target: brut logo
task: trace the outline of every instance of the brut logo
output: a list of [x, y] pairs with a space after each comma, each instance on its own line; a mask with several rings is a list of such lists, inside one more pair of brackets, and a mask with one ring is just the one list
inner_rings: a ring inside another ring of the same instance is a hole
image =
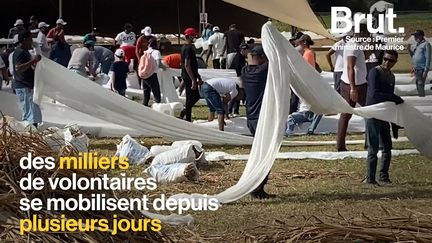
[[375, 29], [373, 26], [373, 18], [372, 14], [355, 14], [352, 21], [352, 13], [350, 9], [346, 7], [331, 7], [331, 33], [346, 33], [352, 30], [354, 26], [354, 33], [360, 33], [360, 24], [366, 19], [367, 24], [367, 28], [370, 33], [393, 33], [395, 34], [400, 33], [404, 33], [404, 28], [402, 27], [395, 29], [394, 26], [394, 19], [398, 16], [393, 12], [393, 8], [389, 8], [387, 14], [378, 14], [377, 19], [378, 25]]

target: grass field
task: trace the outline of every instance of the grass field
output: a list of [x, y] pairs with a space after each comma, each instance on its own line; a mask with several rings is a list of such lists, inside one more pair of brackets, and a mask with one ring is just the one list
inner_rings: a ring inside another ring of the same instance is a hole
[[[391, 175], [394, 185], [376, 188], [366, 188], [360, 183], [365, 173], [365, 159], [350, 159], [326, 161], [308, 159], [304, 160], [276, 160], [271, 173], [267, 190], [278, 196], [274, 199], [263, 201], [253, 200], [248, 196], [234, 203], [225, 205], [216, 212], [191, 212], [197, 223], [187, 228], [166, 226], [165, 231], [175, 239], [181, 238], [185, 241], [216, 242], [253, 242], [256, 237], [270, 237], [274, 234], [272, 225], [282, 222], [301, 226], [307, 217], [314, 216], [320, 218], [329, 215], [337, 216], [338, 212], [346, 218], [361, 218], [363, 214], [371, 217], [382, 218], [392, 216], [407, 216], [413, 214], [432, 215], [432, 168], [431, 161], [420, 155], [406, 155], [392, 158]], [[181, 192], [188, 193], [200, 193], [215, 194], [223, 191], [237, 182], [245, 166], [245, 161], [221, 161], [213, 163], [207, 168], [201, 172], [201, 177], [198, 183], [185, 182], [176, 184], [162, 185], [153, 194], [163, 193], [170, 195]], [[92, 139], [90, 149], [102, 155], [113, 156], [120, 139]], [[248, 154], [251, 146], [227, 146], [211, 145], [203, 147], [208, 151], [223, 151], [234, 154]], [[334, 151], [334, 146], [303, 146], [301, 147], [282, 147], [281, 151]], [[317, 135], [315, 136], [294, 136], [289, 140], [334, 140], [336, 135]], [[160, 138], [137, 138], [141, 143], [148, 147], [158, 144], [169, 144], [170, 142]], [[207, 111], [205, 107], [198, 107], [193, 110], [195, 119], [204, 119]], [[136, 176], [143, 176], [144, 166], [133, 166], [128, 174]], [[414, 148], [410, 143], [395, 143], [395, 148], [400, 149]], [[347, 139], [361, 139], [364, 135], [358, 134], [350, 134]], [[349, 150], [363, 150], [362, 145], [348, 146]], [[142, 195], [139, 191], [127, 192], [127, 195]]]

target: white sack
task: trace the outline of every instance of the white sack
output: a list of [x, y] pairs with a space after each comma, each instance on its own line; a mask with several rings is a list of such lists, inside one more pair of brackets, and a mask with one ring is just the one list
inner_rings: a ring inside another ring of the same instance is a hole
[[77, 128], [73, 128], [69, 127], [64, 130], [64, 137], [65, 143], [67, 146], [71, 146], [77, 150], [79, 152], [88, 152], [88, 148], [90, 139], [84, 134], [74, 135], [78, 132]]
[[125, 135], [122, 139], [122, 142], [118, 145], [117, 146], [117, 150], [115, 156], [120, 157], [127, 157], [130, 164], [138, 165], [141, 164], [145, 163], [148, 158], [150, 158], [150, 152], [147, 148], [143, 146], [129, 135]]

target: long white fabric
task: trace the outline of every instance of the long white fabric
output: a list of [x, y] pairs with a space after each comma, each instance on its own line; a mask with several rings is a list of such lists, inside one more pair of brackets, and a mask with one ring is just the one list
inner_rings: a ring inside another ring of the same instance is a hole
[[[432, 122], [419, 111], [410, 105], [405, 103], [397, 106], [393, 103], [387, 102], [372, 106], [352, 109], [328, 84], [315, 70], [311, 68], [294, 48], [271, 24], [267, 22], [262, 29], [263, 46], [269, 60], [269, 71], [268, 78], [256, 134], [248, 161], [241, 177], [237, 184], [214, 196], [222, 203], [227, 203], [238, 200], [255, 189], [270, 171], [282, 142], [282, 138], [284, 131], [284, 126], [288, 113], [287, 105], [290, 97], [290, 84], [301, 97], [312, 105], [312, 110], [317, 113], [354, 113], [368, 118], [373, 117], [395, 123], [405, 127], [405, 131], [409, 139], [422, 154], [432, 159]], [[176, 194], [173, 198], [195, 200], [203, 196], [198, 194]]]
[[38, 64], [35, 73], [35, 79], [34, 98], [35, 102], [39, 104], [44, 95], [66, 105], [71, 108], [101, 120], [134, 129], [140, 131], [150, 131], [166, 138], [176, 140], [195, 139], [207, 144], [231, 144], [235, 145], [244, 144], [251, 144], [252, 138], [248, 137], [226, 132], [222, 132], [199, 127], [171, 116], [160, 113], [116, 94], [89, 80], [76, 74], [44, 57]]

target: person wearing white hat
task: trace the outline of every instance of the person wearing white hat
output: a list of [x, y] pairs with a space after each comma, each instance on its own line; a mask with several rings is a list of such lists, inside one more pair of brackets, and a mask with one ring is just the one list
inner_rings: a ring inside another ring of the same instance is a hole
[[39, 21], [38, 20], [36, 16], [31, 16], [29, 21], [30, 25], [28, 28], [28, 29], [31, 33], [32, 34], [32, 38], [37, 38], [38, 34], [40, 30], [38, 26]]
[[209, 52], [206, 59], [206, 63], [208, 63], [208, 60], [210, 56], [212, 56], [213, 64], [213, 68], [218, 69], [220, 69], [223, 58], [223, 51], [225, 42], [224, 38], [224, 34], [220, 32], [220, 28], [218, 26], [214, 26], [213, 29], [213, 35], [208, 39], [209, 43], [209, 47], [208, 48]]
[[65, 39], [64, 34], [65, 36], [64, 30], [64, 26], [68, 24], [61, 18], [56, 21], [56, 27], [53, 28], [48, 32], [47, 37], [49, 40], [49, 42], [51, 42], [57, 37], [58, 37], [60, 41], [64, 43], [66, 42]]
[[125, 51], [121, 49], [117, 49], [114, 54], [115, 58], [115, 60], [113, 64], [109, 73], [110, 80], [111, 84], [111, 90], [123, 96], [125, 96], [126, 91], [127, 87], [126, 79], [129, 71], [128, 63], [124, 61], [126, 60], [124, 59], [125, 55]]
[[14, 25], [9, 31], [9, 33], [8, 38], [11, 39], [16, 35], [20, 33], [25, 31], [24, 25], [24, 21], [21, 19], [17, 19]]
[[[141, 30], [141, 34], [143, 34], [137, 39], [135, 52], [136, 56], [138, 62], [141, 58], [141, 57], [148, 48], [149, 43], [152, 41], [157, 41], [156, 37], [152, 35], [152, 31], [151, 27], [147, 26], [145, 28]], [[137, 75], [139, 81], [139, 85], [141, 88], [142, 83], [142, 79]], [[140, 64], [138, 63], [137, 67]]]
[[36, 41], [40, 47], [42, 52], [42, 55], [45, 57], [49, 57], [49, 56], [51, 49], [49, 45], [48, 46], [48, 41], [46, 36], [47, 28], [50, 26], [44, 22], [41, 22], [38, 24], [39, 32], [37, 36]]

